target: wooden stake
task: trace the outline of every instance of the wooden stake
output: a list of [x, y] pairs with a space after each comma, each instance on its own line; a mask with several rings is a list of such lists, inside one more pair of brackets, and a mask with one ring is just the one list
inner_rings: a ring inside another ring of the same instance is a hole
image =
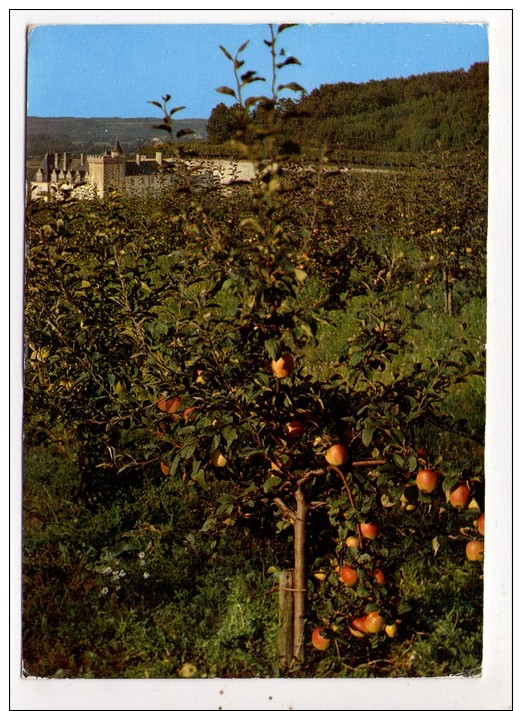
[[286, 669], [291, 665], [293, 656], [293, 570], [284, 570], [280, 572], [279, 583], [279, 616], [278, 639], [278, 647], [279, 665], [281, 669]]
[[302, 488], [298, 487], [295, 493], [296, 505], [296, 518], [294, 522], [294, 627], [293, 657], [299, 662], [304, 661], [304, 631], [306, 612], [306, 558], [305, 554], [306, 548], [306, 517], [308, 506]]

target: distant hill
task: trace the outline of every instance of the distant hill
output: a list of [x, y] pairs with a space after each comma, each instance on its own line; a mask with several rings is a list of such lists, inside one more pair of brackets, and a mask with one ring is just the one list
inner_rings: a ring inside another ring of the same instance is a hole
[[[117, 137], [123, 151], [129, 154], [136, 152], [144, 145], [149, 145], [156, 139], [165, 140], [165, 132], [152, 128], [161, 121], [154, 118], [85, 118], [63, 117], [49, 118], [28, 116], [26, 126], [26, 152], [28, 158], [43, 157], [46, 152], [70, 152], [76, 155], [83, 153], [101, 153], [112, 148]], [[173, 120], [174, 128], [173, 133], [182, 128], [195, 131], [189, 138], [205, 140], [207, 119]]]

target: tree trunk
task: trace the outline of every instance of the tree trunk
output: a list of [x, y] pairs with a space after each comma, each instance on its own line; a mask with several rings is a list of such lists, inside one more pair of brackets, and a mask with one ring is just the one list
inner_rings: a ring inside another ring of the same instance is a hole
[[280, 575], [279, 582], [279, 616], [278, 639], [278, 647], [279, 665], [281, 669], [285, 669], [289, 667], [292, 661], [293, 653], [293, 570], [283, 570]]
[[306, 558], [305, 554], [306, 538], [306, 516], [308, 507], [302, 490], [299, 486], [295, 493], [296, 505], [296, 518], [294, 522], [294, 574], [293, 578], [294, 598], [294, 611], [293, 656], [297, 661], [304, 661], [304, 626], [306, 614]]

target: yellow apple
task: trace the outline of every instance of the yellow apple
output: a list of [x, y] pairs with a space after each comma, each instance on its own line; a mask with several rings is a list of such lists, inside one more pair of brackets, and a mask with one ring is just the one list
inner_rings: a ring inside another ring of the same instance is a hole
[[356, 536], [348, 536], [345, 541], [346, 547], [360, 549], [360, 542], [358, 537]]
[[466, 557], [471, 561], [482, 561], [484, 556], [484, 543], [481, 541], [472, 540], [467, 543], [466, 548]]
[[398, 628], [396, 623], [392, 623], [392, 624], [385, 625], [385, 633], [389, 638], [393, 638], [397, 635]]
[[381, 632], [385, 626], [385, 622], [383, 617], [376, 611], [371, 611], [366, 617], [366, 624], [365, 622], [366, 631], [370, 634]]
[[344, 445], [340, 444], [335, 444], [330, 447], [327, 451], [325, 455], [326, 460], [330, 465], [335, 466], [340, 466], [348, 462], [349, 458], [349, 451]]
[[221, 468], [225, 467], [227, 463], [227, 460], [219, 448], [212, 452], [211, 457], [211, 461], [214, 466]]
[[273, 360], [271, 363], [272, 372], [275, 377], [279, 379], [284, 378], [290, 376], [293, 370], [294, 366], [294, 359], [292, 355], [288, 353], [281, 356], [278, 360]]

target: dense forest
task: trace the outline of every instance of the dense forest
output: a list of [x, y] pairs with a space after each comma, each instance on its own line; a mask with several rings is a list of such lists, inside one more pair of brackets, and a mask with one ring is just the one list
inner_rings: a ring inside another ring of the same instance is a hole
[[[353, 150], [366, 151], [395, 151], [416, 152], [433, 149], [439, 141], [448, 149], [462, 149], [472, 141], [486, 147], [488, 131], [488, 63], [476, 63], [467, 71], [461, 70], [428, 74], [356, 84], [347, 82], [323, 85], [298, 99], [284, 101], [281, 110], [285, 134], [303, 146], [340, 145]], [[221, 103], [212, 112], [207, 129], [209, 142], [221, 142], [231, 138], [238, 122], [237, 107], [227, 108]]]
[[[448, 149], [462, 149], [473, 141], [486, 148], [488, 131], [488, 63], [476, 63], [467, 71], [461, 70], [382, 80], [358, 84], [347, 82], [323, 85], [295, 99], [286, 99], [281, 102], [282, 131], [305, 148], [330, 144], [346, 150], [413, 153], [433, 149], [439, 141]], [[130, 153], [152, 146], [156, 121], [151, 118], [122, 119], [114, 118], [49, 118], [27, 117], [27, 156], [37, 158], [49, 151], [69, 151], [75, 153], [101, 152], [112, 145], [116, 133], [125, 152]], [[195, 132], [183, 141], [201, 149], [203, 142], [222, 146], [242, 127], [237, 105], [227, 106], [221, 102], [216, 105], [208, 119], [175, 119], [175, 125]], [[258, 107], [250, 118], [263, 122], [262, 109]]]

